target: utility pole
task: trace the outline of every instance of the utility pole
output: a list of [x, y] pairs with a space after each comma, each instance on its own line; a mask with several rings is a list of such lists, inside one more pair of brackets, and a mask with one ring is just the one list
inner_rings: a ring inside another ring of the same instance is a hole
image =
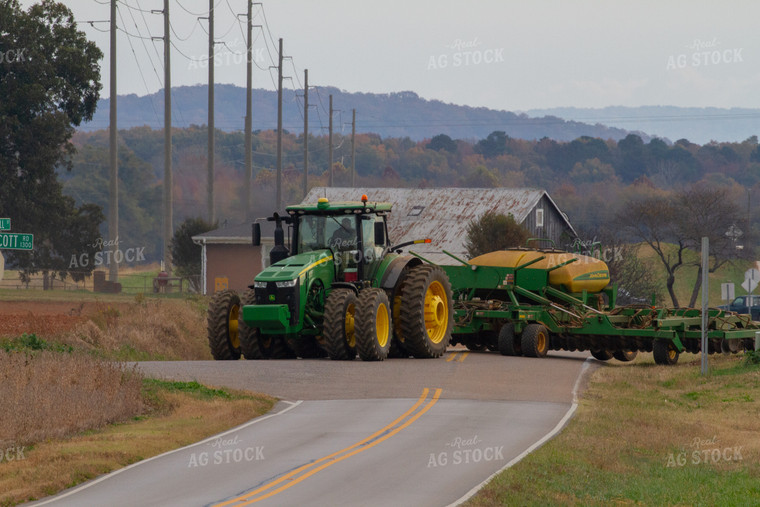
[[244, 216], [247, 221], [251, 219], [251, 191], [252, 169], [252, 0], [248, 0], [247, 17], [247, 57], [246, 80], [246, 106], [245, 129], [245, 176], [244, 191], [245, 195], [244, 200]]
[[208, 19], [209, 23], [208, 62], [209, 66], [208, 75], [208, 164], [207, 191], [207, 212], [209, 223], [213, 224], [215, 222], [214, 203], [214, 149], [215, 137], [214, 132], [215, 128], [214, 123], [214, 0], [209, 0], [209, 15]]
[[351, 145], [351, 184], [352, 188], [355, 188], [355, 134], [356, 114], [356, 110], [352, 108], [352, 122]]
[[331, 93], [329, 96], [329, 116], [328, 153], [329, 187], [333, 187], [334, 183], [333, 168], [333, 97]]
[[304, 69], [304, 74], [304, 145], [304, 163], [303, 186], [303, 193], [305, 199], [308, 191], [308, 106], [308, 69]]
[[164, 256], [165, 270], [170, 276], [172, 271], [171, 242], [173, 234], [173, 187], [172, 164], [171, 99], [170, 31], [169, 12], [169, 0], [164, 0], [164, 83], [164, 99], [165, 103], [164, 114], [164, 218], [164, 229], [163, 233], [164, 245]]
[[278, 120], [277, 127], [277, 157], [276, 180], [276, 204], [275, 208], [279, 213], [281, 206], [282, 199], [281, 190], [282, 166], [282, 126], [283, 116], [282, 112], [283, 78], [283, 39], [279, 38], [279, 45], [278, 72], [278, 84], [277, 107]]
[[[118, 224], [119, 220], [118, 207], [118, 184], [117, 133], [117, 91], [116, 82], [117, 78], [116, 65], [116, 0], [111, 0], [110, 19], [110, 108], [109, 153], [110, 179], [109, 190], [109, 215], [108, 224], [109, 240], [112, 245], [116, 245], [118, 238]], [[114, 261], [109, 264], [109, 280], [114, 283], [118, 282], [118, 264]]]

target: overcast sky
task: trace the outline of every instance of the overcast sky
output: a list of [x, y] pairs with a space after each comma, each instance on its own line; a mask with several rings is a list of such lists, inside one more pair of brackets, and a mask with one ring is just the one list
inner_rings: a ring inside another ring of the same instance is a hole
[[[274, 89], [277, 38], [284, 38], [285, 55], [293, 58], [285, 65], [286, 86], [301, 88], [304, 68], [308, 68], [310, 85], [334, 86], [347, 91], [383, 93], [410, 90], [425, 98], [458, 104], [508, 110], [569, 106], [587, 107], [655, 105], [737, 107], [760, 107], [760, 3], [755, 0], [729, 1], [681, 1], [547, 0], [513, 1], [389, 0], [371, 2], [362, 0], [265, 0], [262, 7], [254, 5], [254, 29], [255, 87]], [[163, 36], [162, 16], [148, 11], [162, 8], [162, 0], [119, 0], [119, 25], [133, 36], [118, 32], [118, 93], [143, 95], [163, 89], [162, 42], [137, 38]], [[173, 30], [172, 86], [207, 83], [207, 20], [197, 18], [208, 14], [209, 1], [196, 0], [170, 1]], [[217, 47], [216, 82], [245, 86], [245, 17], [247, 0], [214, 0]], [[103, 97], [108, 97], [108, 45], [107, 22], [90, 25], [84, 22], [109, 19], [108, 0], [67, 0], [82, 28], [107, 56], [102, 63]]]

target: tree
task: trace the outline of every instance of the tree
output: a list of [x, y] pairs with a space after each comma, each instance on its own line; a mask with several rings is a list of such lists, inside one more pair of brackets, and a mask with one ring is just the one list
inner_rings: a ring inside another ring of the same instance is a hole
[[487, 138], [478, 142], [475, 148], [476, 152], [481, 154], [486, 158], [492, 158], [507, 153], [507, 146], [506, 144], [508, 137], [504, 131], [494, 131], [487, 136]]
[[211, 224], [200, 218], [188, 218], [178, 227], [173, 236], [171, 243], [171, 254], [176, 274], [179, 276], [188, 278], [191, 284], [191, 288], [197, 291], [200, 289], [201, 265], [201, 259], [202, 247], [196, 244], [192, 241], [192, 237], [217, 228], [217, 224]]
[[642, 139], [638, 136], [630, 133], [627, 137], [618, 142], [618, 146], [622, 159], [622, 166], [620, 169], [620, 174], [624, 181], [630, 182], [645, 173], [646, 165], [644, 151], [644, 145]]
[[[22, 12], [17, 0], [0, 2], [0, 51], [6, 56], [0, 67], [0, 216], [12, 217], [14, 230], [34, 233], [35, 250], [28, 252], [11, 252], [9, 263], [21, 269], [24, 276], [40, 272], [54, 271], [64, 277], [71, 253], [86, 254], [103, 216], [99, 209], [88, 206], [77, 208], [72, 198], [64, 197], [54, 169], [59, 165], [71, 170], [71, 156], [75, 150], [70, 140], [76, 126], [93, 117], [100, 91], [98, 60], [102, 57], [102, 52], [77, 29], [71, 11], [64, 5], [47, 0]], [[91, 264], [83, 270], [87, 272], [93, 268]]]
[[452, 138], [445, 134], [440, 134], [433, 137], [429, 143], [427, 144], [427, 148], [433, 150], [437, 151], [444, 150], [451, 153], [457, 153], [457, 146], [456, 142], [452, 140]]
[[655, 252], [666, 272], [666, 287], [674, 307], [681, 307], [674, 289], [677, 274], [684, 266], [695, 265], [700, 266], [692, 291], [689, 307], [695, 304], [701, 285], [701, 264], [689, 260], [687, 250], [699, 250], [702, 236], [710, 238], [710, 261], [709, 272], [713, 272], [730, 260], [738, 257], [738, 252], [730, 239], [725, 234], [731, 226], [739, 221], [738, 209], [734, 203], [728, 199], [725, 191], [705, 186], [694, 186], [670, 196], [656, 196], [628, 202], [616, 217], [615, 222], [624, 232], [648, 244]]
[[467, 227], [467, 235], [465, 246], [469, 257], [472, 258], [492, 251], [516, 247], [524, 245], [529, 236], [529, 231], [520, 224], [516, 222], [512, 214], [506, 215], [492, 211], [488, 211], [479, 218], [470, 221]]

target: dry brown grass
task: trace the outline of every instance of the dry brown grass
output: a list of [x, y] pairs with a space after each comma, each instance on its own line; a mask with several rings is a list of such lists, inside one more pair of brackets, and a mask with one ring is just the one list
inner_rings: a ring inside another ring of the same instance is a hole
[[268, 396], [231, 392], [232, 399], [204, 398], [191, 393], [160, 390], [159, 395], [161, 408], [148, 418], [110, 426], [98, 431], [92, 431], [62, 440], [44, 441], [24, 450], [24, 460], [0, 463], [0, 506], [12, 505], [54, 494], [64, 489], [133, 463], [203, 439], [259, 416], [270, 410], [276, 401]]
[[59, 340], [78, 348], [101, 350], [108, 357], [127, 360], [167, 359], [172, 360], [196, 360], [211, 359], [206, 336], [205, 303], [201, 301], [187, 300], [145, 300], [118, 307], [106, 304], [100, 304], [97, 311], [86, 321], [76, 326], [74, 330], [63, 335]]
[[126, 419], [142, 412], [144, 407], [141, 394], [142, 378], [136, 371], [123, 365], [81, 354], [56, 353], [48, 351], [41, 351], [33, 353], [0, 351], [0, 398], [2, 405], [0, 412], [0, 447], [26, 445], [50, 438], [58, 438], [87, 429], [101, 427], [106, 424]]

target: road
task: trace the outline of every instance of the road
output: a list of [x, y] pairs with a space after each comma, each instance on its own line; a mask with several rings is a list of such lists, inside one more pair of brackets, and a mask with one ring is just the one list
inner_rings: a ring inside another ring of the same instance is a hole
[[299, 505], [440, 506], [459, 502], [499, 469], [503, 469], [561, 429], [574, 410], [575, 391], [582, 388], [584, 372], [597, 363], [580, 353], [556, 352], [546, 359], [503, 357], [497, 354], [450, 351], [445, 358], [436, 360], [398, 359], [375, 363], [310, 360], [212, 362], [159, 362], [139, 363], [148, 375], [177, 380], [196, 380], [205, 384], [265, 392], [281, 399], [271, 414], [199, 443], [139, 463], [39, 503], [55, 505], [230, 505]]

